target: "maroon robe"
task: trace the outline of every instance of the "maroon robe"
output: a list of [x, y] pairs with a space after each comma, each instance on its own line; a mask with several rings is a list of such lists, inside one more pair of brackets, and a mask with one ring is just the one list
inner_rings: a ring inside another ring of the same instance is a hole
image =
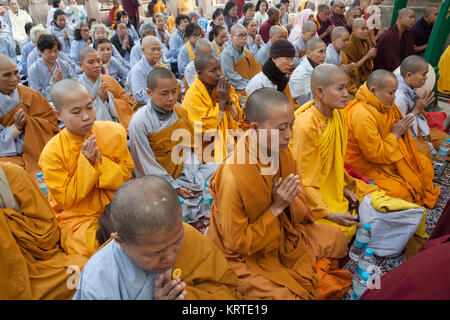
[[402, 60], [407, 57], [414, 54], [414, 39], [412, 34], [409, 30], [404, 32], [400, 39], [398, 25], [394, 24], [391, 28], [385, 31], [378, 40], [377, 45], [377, 54], [374, 60], [375, 69], [384, 69], [392, 72], [400, 65]]
[[[323, 34], [332, 23], [331, 23], [330, 19], [323, 21], [319, 20], [318, 16], [317, 15], [314, 19], [314, 21], [317, 27], [317, 33], [319, 36]], [[322, 39], [326, 44], [327, 46], [330, 42], [331, 44], [331, 33]]]
[[338, 15], [333, 12], [332, 13], [329, 19], [332, 24], [337, 27], [338, 26], [345, 26], [347, 23], [345, 16], [345, 15], [342, 14]]

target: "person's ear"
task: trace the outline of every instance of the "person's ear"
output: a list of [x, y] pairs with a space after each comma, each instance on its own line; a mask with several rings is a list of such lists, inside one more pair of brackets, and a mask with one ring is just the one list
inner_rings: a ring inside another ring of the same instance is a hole
[[60, 114], [61, 116], [61, 114], [60, 110], [54, 109], [54, 113], [56, 117], [59, 121], [64, 122], [61, 118]]
[[251, 122], [249, 126], [251, 127], [249, 128], [257, 132], [259, 128], [259, 124], [256, 122]]
[[152, 94], [152, 92], [148, 87], [146, 91], [146, 92], [149, 97], [151, 98]]
[[125, 251], [126, 246], [122, 239], [120, 237], [117, 232], [112, 232], [114, 233], [110, 233], [112, 234], [110, 235], [112, 239], [118, 243], [121, 248], [121, 249]]

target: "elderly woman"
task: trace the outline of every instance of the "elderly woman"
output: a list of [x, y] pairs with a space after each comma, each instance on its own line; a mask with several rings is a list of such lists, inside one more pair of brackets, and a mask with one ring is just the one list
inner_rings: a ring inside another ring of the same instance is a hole
[[[96, 40], [103, 39], [109, 39], [110, 34], [108, 28], [103, 24], [93, 24], [91, 27], [91, 38], [94, 42], [94, 44]], [[130, 69], [130, 65], [121, 55], [114, 45], [111, 46], [112, 52], [112, 56], [118, 59], [128, 70]]]
[[130, 56], [132, 47], [134, 46], [134, 42], [132, 38], [128, 35], [127, 30], [126, 24], [122, 21], [118, 21], [115, 25], [116, 33], [117, 34], [113, 36], [110, 41], [116, 48], [124, 59], [125, 60], [129, 62], [130, 60]]
[[79, 22], [76, 27], [74, 33], [74, 41], [72, 41], [71, 45], [70, 56], [74, 62], [78, 63], [78, 53], [80, 49], [86, 46], [89, 46], [92, 42], [92, 40], [90, 36], [90, 32], [89, 27], [87, 22]]
[[[125, 23], [126, 27], [126, 31], [128, 35], [132, 38], [134, 42], [136, 42], [140, 39], [139, 38], [138, 34], [135, 28], [130, 22], [130, 20], [128, 14], [127, 15], [126, 11], [121, 11], [117, 13], [117, 20], [114, 26], [114, 30], [115, 30], [116, 30], [116, 25], [118, 21]], [[113, 31], [112, 37], [113, 36], [115, 35], [115, 32]]]

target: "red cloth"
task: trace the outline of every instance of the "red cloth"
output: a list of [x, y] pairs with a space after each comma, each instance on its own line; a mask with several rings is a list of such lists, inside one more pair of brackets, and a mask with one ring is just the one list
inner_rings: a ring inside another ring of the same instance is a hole
[[122, 6], [124, 10], [128, 15], [130, 17], [139, 17], [139, 1], [137, 0], [123, 0], [122, 2]]
[[370, 184], [370, 180], [363, 175], [359, 173], [351, 168], [346, 164], [344, 164], [344, 167], [349, 175], [354, 178], [361, 180], [368, 184]]
[[[439, 238], [445, 235], [450, 235], [450, 200], [448, 200], [446, 205], [442, 212], [440, 217], [435, 226], [429, 239], [430, 240], [434, 239]], [[426, 247], [428, 243], [424, 246], [425, 247]]]
[[361, 296], [360, 300], [446, 300], [450, 299], [450, 278], [448, 275], [448, 267], [450, 264], [450, 234], [428, 242], [425, 249], [381, 277], [380, 289], [374, 289], [368, 290]]
[[269, 20], [268, 20], [262, 24], [260, 28], [259, 33], [261, 37], [261, 38], [266, 44], [269, 40], [269, 32], [271, 27], [275, 25], [275, 23], [274, 23]]
[[245, 2], [245, 0], [229, 0], [236, 3], [237, 5], [237, 17], [240, 18], [243, 16], [243, 9]]
[[447, 116], [445, 112], [436, 112], [432, 111], [434, 112], [428, 112], [426, 113], [428, 118], [428, 125], [430, 128], [434, 128], [439, 130], [444, 131], [443, 124], [443, 123], [447, 118]]
[[[325, 21], [321, 21], [317, 15], [314, 20], [315, 23], [317, 27], [317, 33], [319, 36], [323, 34], [327, 29], [328, 27], [332, 25], [331, 21], [329, 19]], [[331, 33], [322, 39], [326, 44], [327, 46], [330, 42], [331, 44]], [[319, 26], [320, 23], [320, 28]]]
[[414, 55], [414, 39], [413, 34], [409, 31], [405, 31], [400, 40], [399, 31], [396, 23], [391, 28], [385, 31], [378, 40], [377, 45], [377, 54], [374, 60], [375, 65], [375, 69], [384, 69], [392, 72], [400, 65], [402, 60], [410, 55]]

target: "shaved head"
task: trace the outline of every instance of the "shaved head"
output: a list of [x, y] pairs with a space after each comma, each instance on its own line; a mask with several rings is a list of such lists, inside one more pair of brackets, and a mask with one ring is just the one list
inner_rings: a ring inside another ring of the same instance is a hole
[[439, 9], [439, 7], [435, 5], [429, 5], [425, 7], [424, 12], [424, 16], [428, 16], [430, 14], [436, 9], [440, 10]]
[[196, 53], [205, 52], [212, 52], [212, 49], [211, 44], [207, 39], [203, 38], [202, 38], [198, 40], [197, 40], [195, 45], [195, 49]]
[[416, 13], [415, 12], [413, 9], [409, 8], [404, 8], [400, 10], [399, 9], [398, 16], [398, 17], [402, 17], [407, 16], [412, 13]]
[[4, 68], [6, 66], [16, 65], [10, 57], [4, 54], [0, 54], [0, 68]]
[[358, 14], [361, 14], [361, 10], [359, 8], [353, 7], [351, 9], [350, 7], [346, 13], [346, 17], [347, 19], [352, 15], [354, 11], [358, 11]]
[[200, 54], [195, 57], [194, 62], [195, 69], [198, 71], [196, 72], [204, 70], [205, 68], [211, 64], [211, 61], [215, 60], [219, 60], [211, 53], [206, 52]]
[[307, 41], [305, 46], [307, 51], [314, 51], [316, 48], [318, 44], [325, 44], [325, 43], [322, 39], [318, 38], [313, 38]]
[[261, 88], [252, 93], [249, 97], [246, 104], [245, 109], [245, 113], [248, 123], [255, 122], [261, 125], [265, 123], [271, 115], [275, 112], [277, 108], [285, 107], [287, 105], [291, 104], [290, 99], [284, 94], [275, 89], [271, 88]]
[[313, 69], [311, 76], [310, 84], [311, 88], [311, 92], [315, 95], [316, 89], [317, 87], [321, 87], [325, 89], [332, 85], [335, 81], [336, 76], [342, 75], [347, 76], [343, 69], [335, 65], [331, 64], [321, 64]]
[[355, 29], [359, 28], [360, 26], [364, 24], [365, 25], [367, 24], [366, 20], [363, 18], [357, 18], [353, 21], [353, 25], [352, 28]]
[[241, 24], [237, 24], [239, 23], [235, 24], [231, 27], [230, 32], [233, 35], [237, 34], [240, 30], [246, 30], [244, 26]]
[[84, 46], [86, 47], [81, 48], [78, 53], [78, 59], [80, 63], [84, 61], [88, 53], [94, 53], [98, 54], [97, 50], [88, 46]]
[[152, 235], [164, 230], [169, 230], [182, 223], [181, 207], [177, 193], [165, 179], [157, 176], [145, 176], [140, 178], [136, 178], [123, 184], [115, 193], [110, 205], [111, 218], [114, 230], [124, 243], [136, 243], [137, 236], [142, 235]]
[[309, 32], [317, 31], [317, 25], [312, 21], [308, 21], [303, 24], [302, 31]]
[[406, 77], [407, 73], [416, 73], [420, 71], [426, 67], [428, 70], [428, 62], [422, 57], [416, 55], [412, 55], [407, 57], [401, 62], [400, 71], [401, 76], [404, 78]]
[[153, 70], [148, 74], [147, 79], [147, 85], [148, 89], [152, 90], [152, 91], [156, 89], [160, 80], [169, 79], [176, 79], [176, 77], [174, 73], [169, 69], [162, 67]]
[[379, 90], [381, 90], [385, 89], [389, 81], [389, 80], [393, 80], [397, 81], [397, 79], [395, 75], [391, 72], [386, 70], [380, 69], [371, 73], [368, 78], [366, 83], [368, 88], [370, 89], [375, 88]]
[[331, 33], [331, 38], [332, 40], [340, 38], [345, 35], [350, 33], [344, 27], [340, 26], [338, 26], [333, 29]]
[[50, 91], [50, 97], [55, 108], [57, 110], [61, 111], [64, 106], [64, 102], [66, 97], [70, 94], [81, 91], [85, 91], [89, 95], [88, 91], [85, 87], [81, 82], [71, 79], [64, 79], [59, 81], [53, 85]]
[[279, 12], [279, 9], [275, 7], [270, 7], [267, 12], [268, 16], [269, 16], [277, 12]]
[[161, 44], [161, 43], [157, 37], [151, 35], [149, 36], [145, 36], [142, 40], [142, 48], [144, 49], [148, 49], [156, 43]]
[[270, 28], [269, 35], [270, 37], [280, 34], [284, 33], [284, 30], [279, 26], [275, 25]]

